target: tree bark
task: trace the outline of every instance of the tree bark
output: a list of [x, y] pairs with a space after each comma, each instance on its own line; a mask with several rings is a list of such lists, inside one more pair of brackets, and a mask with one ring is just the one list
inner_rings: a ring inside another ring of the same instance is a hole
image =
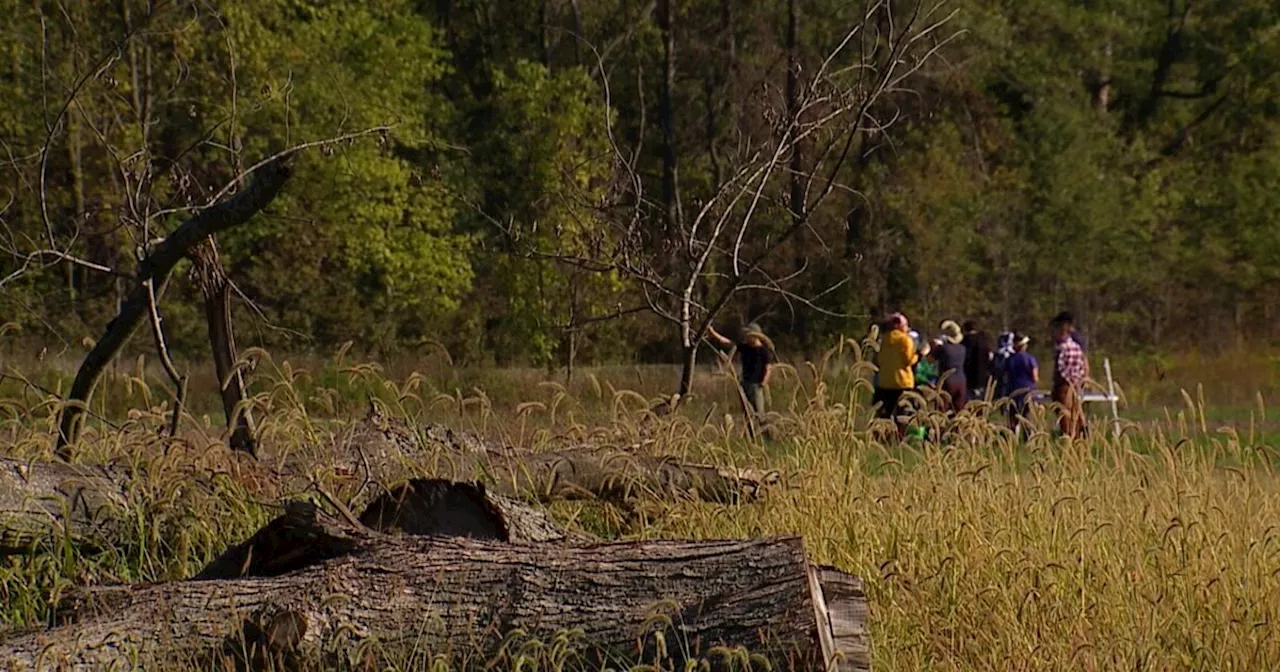
[[[802, 176], [804, 169], [803, 142], [797, 140], [792, 143], [789, 164], [789, 207], [793, 226], [799, 226], [794, 242], [794, 269], [798, 273], [807, 265], [806, 234], [804, 225], [806, 205], [805, 182]], [[792, 137], [799, 135], [802, 100], [800, 73], [801, 66], [800, 59], [799, 28], [800, 14], [798, 0], [789, 0], [788, 5], [787, 53], [788, 61], [786, 84], [788, 116]], [[795, 313], [796, 337], [807, 356], [809, 341], [806, 311], [802, 308]]]
[[245, 398], [245, 385], [242, 371], [235, 366], [238, 359], [234, 336], [234, 326], [231, 313], [230, 281], [221, 264], [214, 238], [210, 237], [193, 247], [190, 256], [193, 262], [192, 275], [203, 297], [209, 339], [223, 408], [230, 434], [227, 444], [234, 449], [256, 455], [256, 431], [250, 409], [241, 405]]
[[580, 5], [580, 0], [570, 0], [570, 4], [574, 25], [574, 48], [575, 64], [580, 67], [583, 67], [582, 44], [585, 39], [582, 16]]
[[674, 30], [675, 10], [674, 5], [677, 0], [658, 0], [658, 9], [660, 15], [659, 22], [663, 37], [663, 78], [660, 93], [660, 122], [663, 136], [662, 151], [662, 196], [666, 226], [669, 236], [679, 222], [678, 174], [673, 100], [675, 85], [676, 59]]
[[570, 499], [604, 499], [616, 501], [645, 496], [669, 499], [693, 498], [718, 502], [733, 502], [757, 498], [778, 479], [777, 473], [685, 463], [670, 458], [640, 454], [641, 446], [585, 446], [545, 452], [530, 452], [497, 445], [471, 435], [438, 426], [411, 428], [406, 422], [376, 413], [335, 438], [334, 442], [314, 455], [298, 455], [283, 469], [310, 472], [318, 469], [332, 469], [336, 474], [378, 483], [398, 480], [406, 464], [434, 477], [457, 481], [483, 481], [490, 490], [503, 495], [546, 502]]
[[113, 543], [129, 506], [128, 489], [131, 476], [125, 469], [24, 461], [0, 457], [0, 555], [25, 552], [69, 538], [82, 545], [101, 547]]
[[54, 665], [63, 670], [94, 670], [141, 661], [218, 659], [235, 650], [337, 666], [373, 649], [387, 658], [444, 656], [453, 667], [502, 662], [525, 641], [550, 642], [570, 632], [576, 663], [595, 667], [626, 661], [652, 661], [674, 670], [699, 657], [725, 663], [724, 649], [745, 650], [768, 661], [772, 669], [868, 670], [867, 608], [860, 580], [836, 570], [809, 565], [799, 537], [732, 541], [655, 541], [568, 547], [446, 537], [390, 537], [329, 518], [300, 515], [296, 506], [290, 523], [296, 536], [322, 540], [335, 556], [279, 576], [177, 582], [91, 591], [62, 613], [62, 624], [48, 630], [15, 634], [0, 644], [0, 656], [15, 670]]
[[587, 535], [566, 531], [545, 513], [520, 502], [487, 493], [483, 484], [460, 483], [436, 479], [411, 479], [373, 499], [357, 519], [344, 507], [342, 512], [346, 519], [325, 514], [310, 503], [295, 501], [285, 503], [285, 514], [273, 520], [244, 542], [228, 549], [195, 576], [193, 580], [211, 580], [284, 575], [355, 550], [357, 541], [375, 533], [460, 537], [524, 543], [589, 543], [597, 540]]
[[696, 372], [697, 356], [697, 348], [696, 344], [692, 344], [683, 346], [682, 357], [681, 375], [678, 388], [678, 393], [681, 398], [686, 397], [692, 390], [693, 379]]
[[162, 295], [174, 266], [199, 242], [220, 231], [242, 224], [269, 204], [279, 192], [290, 173], [282, 159], [271, 162], [259, 170], [248, 187], [231, 198], [204, 210], [179, 226], [139, 266], [137, 283], [120, 307], [119, 314], [109, 323], [106, 334], [95, 344], [82, 363], [68, 395], [60, 419], [56, 450], [59, 457], [68, 461], [71, 457], [71, 447], [78, 439], [85, 411], [102, 373], [136, 331], [148, 312], [149, 301], [145, 283], [150, 280], [156, 295]]
[[[410, 427], [406, 422], [374, 414], [314, 450], [294, 455], [279, 463], [251, 462], [247, 465], [261, 470], [256, 477], [259, 487], [271, 497], [304, 491], [316, 477], [344, 488], [356, 510], [364, 507], [389, 484], [402, 482], [408, 475], [423, 474], [454, 481], [483, 481], [487, 499], [510, 519], [524, 523], [512, 539], [549, 542], [574, 537], [520, 502], [530, 500], [546, 502], [568, 499], [600, 499], [616, 501], [645, 497], [731, 502], [758, 498], [778, 480], [778, 473], [683, 463], [667, 458], [638, 454], [642, 447], [591, 446], [536, 453], [509, 448], [442, 426]], [[135, 514], [129, 493], [147, 480], [126, 467], [95, 467], [54, 462], [28, 462], [0, 457], [0, 555], [30, 551], [64, 539], [91, 549], [118, 542], [122, 524]], [[199, 488], [206, 477], [195, 469], [183, 476], [191, 488]]]

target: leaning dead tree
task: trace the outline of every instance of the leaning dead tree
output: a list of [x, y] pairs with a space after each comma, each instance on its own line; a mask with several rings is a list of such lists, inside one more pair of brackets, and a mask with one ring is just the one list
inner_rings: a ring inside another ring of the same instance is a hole
[[436, 484], [432, 502], [437, 515], [468, 521], [448, 531], [426, 529], [434, 536], [387, 536], [357, 521], [325, 514], [299, 502], [252, 539], [213, 563], [197, 580], [85, 591], [63, 608], [57, 628], [15, 635], [0, 644], [0, 656], [14, 669], [88, 670], [144, 662], [243, 660], [257, 667], [266, 662], [339, 666], [369, 659], [370, 652], [391, 661], [442, 657], [453, 666], [500, 664], [524, 644], [568, 637], [573, 663], [595, 667], [645, 661], [676, 669], [703, 658], [716, 663], [747, 656], [774, 669], [868, 670], [867, 607], [859, 579], [809, 562], [798, 537], [731, 541], [654, 541], [583, 546], [511, 542], [506, 519], [483, 501], [483, 493], [464, 487], [455, 504], [439, 505], [456, 485]]
[[[230, 299], [235, 287], [218, 260], [216, 234], [244, 223], [271, 203], [288, 178], [290, 158], [306, 148], [342, 146], [369, 134], [387, 135], [386, 125], [345, 133], [343, 123], [305, 133], [309, 140], [293, 145], [294, 128], [252, 127], [250, 106], [241, 106], [235, 40], [216, 34], [228, 27], [216, 6], [194, 0], [171, 2], [86, 3], [71, 8], [36, 5], [19, 14], [39, 55], [38, 79], [15, 72], [16, 81], [39, 81], [40, 122], [25, 119], [13, 126], [14, 137], [0, 138], [9, 153], [3, 169], [12, 171], [12, 191], [0, 206], [0, 256], [6, 257], [0, 288], [19, 283], [56, 288], [54, 273], [65, 274], [65, 301], [74, 318], [89, 319], [87, 297], [114, 294], [116, 314], [90, 348], [63, 403], [55, 451], [64, 459], [70, 457], [101, 374], [144, 324], [151, 333], [156, 357], [173, 386], [168, 433], [176, 434], [183, 416], [188, 376], [170, 355], [162, 304], [176, 266], [190, 258], [193, 280], [202, 296], [230, 447], [253, 454], [256, 444], [255, 430], [237, 361]], [[246, 145], [288, 147], [252, 166]], [[204, 58], [196, 76], [177, 44], [187, 44]], [[225, 107], [213, 99], [225, 93]], [[83, 31], [90, 24], [103, 30]]]
[[[684, 353], [678, 391], [682, 399], [690, 391], [699, 348], [711, 325], [734, 300], [747, 292], [767, 295], [795, 309], [836, 314], [822, 307], [820, 299], [844, 283], [804, 295], [794, 288], [808, 270], [808, 259], [826, 247], [819, 223], [845, 223], [846, 211], [831, 196], [857, 192], [846, 183], [857, 144], [869, 136], [883, 136], [902, 114], [894, 98], [911, 93], [904, 88], [929, 59], [960, 33], [946, 28], [958, 10], [948, 8], [947, 0], [874, 1], [850, 6], [850, 14], [841, 18], [849, 27], [830, 44], [817, 45], [823, 57], [805, 73], [792, 63], [784, 96], [766, 82], [734, 121], [737, 151], [712, 151], [716, 182], [706, 187], [682, 189], [675, 166], [680, 160], [669, 132], [660, 136], [661, 182], [658, 197], [653, 197], [642, 175], [655, 170], [638, 162], [652, 152], [641, 146], [621, 147], [611, 119], [606, 119], [617, 176], [607, 204], [584, 203], [597, 208], [606, 224], [591, 242], [567, 247], [531, 241], [520, 227], [492, 219], [526, 255], [589, 271], [614, 274], [627, 282], [639, 305], [603, 315], [581, 315], [571, 328], [640, 311], [651, 312], [674, 326]], [[663, 75], [660, 84], [660, 126], [670, 129], [679, 110], [668, 104], [676, 72], [673, 35], [680, 28], [667, 2], [655, 15], [664, 39]], [[783, 257], [789, 246], [801, 237], [809, 248], [799, 252], [801, 263]], [[610, 93], [609, 69], [601, 59], [597, 68], [608, 104]]]
[[105, 334], [95, 344], [82, 363], [69, 392], [60, 418], [56, 452], [62, 459], [69, 459], [71, 446], [78, 438], [86, 408], [103, 372], [154, 309], [156, 297], [162, 294], [177, 263], [188, 256], [196, 245], [221, 231], [243, 224], [269, 204], [281, 190], [290, 174], [286, 159], [280, 158], [267, 163], [254, 173], [249, 186], [234, 196], [202, 211], [179, 226], [140, 261], [134, 287], [122, 305], [119, 313], [110, 323]]

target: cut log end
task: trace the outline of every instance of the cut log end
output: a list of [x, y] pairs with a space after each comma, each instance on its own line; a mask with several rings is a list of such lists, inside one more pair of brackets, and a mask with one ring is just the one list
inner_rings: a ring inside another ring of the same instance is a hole
[[810, 566], [809, 582], [818, 628], [818, 638], [827, 670], [836, 670], [840, 672], [862, 672], [870, 669], [870, 639], [867, 625], [869, 621], [869, 609], [862, 580], [832, 567], [820, 566]]

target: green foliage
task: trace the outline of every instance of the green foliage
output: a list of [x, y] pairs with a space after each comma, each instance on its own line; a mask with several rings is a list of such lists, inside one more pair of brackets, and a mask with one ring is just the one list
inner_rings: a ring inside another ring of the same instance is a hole
[[451, 105], [431, 90], [446, 71], [445, 58], [431, 25], [412, 11], [410, 2], [391, 2], [302, 5], [250, 3], [226, 9], [234, 51], [247, 54], [237, 72], [241, 89], [265, 93], [268, 99], [241, 121], [249, 156], [258, 156], [285, 145], [321, 139], [386, 124], [393, 127], [376, 141], [344, 143], [329, 156], [311, 156], [266, 223], [226, 235], [229, 250], [259, 294], [274, 298], [272, 288], [292, 288], [293, 299], [274, 306], [286, 324], [309, 327], [310, 334], [325, 343], [356, 337], [381, 346], [426, 335], [432, 324], [453, 312], [470, 285], [469, 237], [454, 232], [457, 213], [449, 177], [431, 176], [428, 161], [439, 159], [447, 143], [439, 132], [451, 122]]
[[[440, 342], [461, 360], [529, 363], [674, 358], [679, 350], [663, 320], [642, 313], [623, 321], [602, 318], [651, 300], [610, 267], [624, 243], [657, 260], [679, 264], [659, 217], [664, 133], [659, 107], [665, 32], [648, 5], [621, 0], [596, 3], [472, 0], [436, 5], [411, 0], [178, 3], [80, 3], [65, 7], [1, 0], [0, 93], [8, 103], [0, 112], [0, 279], [0, 313], [36, 338], [69, 345], [100, 333], [130, 281], [46, 259], [19, 273], [26, 252], [53, 247], [129, 274], [143, 239], [161, 236], [251, 164], [280, 150], [385, 126], [386, 131], [313, 148], [296, 158], [296, 175], [268, 212], [220, 237], [230, 276], [277, 330], [242, 305], [248, 342], [325, 349], [353, 339], [360, 349], [394, 351]], [[805, 268], [788, 289], [842, 315], [821, 315], [764, 288], [741, 292], [728, 306], [728, 316], [761, 320], [785, 353], [830, 335], [860, 330], [872, 314], [902, 308], [927, 325], [946, 317], [980, 316], [992, 327], [1034, 329], [1058, 309], [1073, 308], [1100, 345], [1156, 349], [1207, 337], [1197, 323], [1248, 334], [1274, 334], [1280, 314], [1280, 70], [1279, 8], [1264, 0], [1181, 3], [962, 0], [955, 20], [933, 36], [965, 31], [873, 110], [896, 124], [858, 139], [827, 206], [813, 214], [804, 236], [763, 264], [775, 279]], [[786, 87], [786, 5], [694, 0], [675, 6], [672, 135], [682, 209], [689, 217], [775, 121]], [[798, 59], [803, 73], [815, 73], [858, 14], [847, 2], [800, 0]], [[205, 341], [196, 289], [179, 276], [163, 309], [170, 339], [181, 352], [201, 353]], [[762, 249], [787, 223], [787, 174], [781, 170], [762, 193], [747, 251]], [[804, 168], [820, 175], [835, 150], [819, 135], [805, 149]], [[620, 239], [618, 221], [637, 212], [647, 218], [637, 241]], [[724, 269], [714, 260], [699, 283], [700, 296], [725, 285]], [[599, 260], [585, 269], [528, 253], [533, 249]], [[619, 198], [638, 179], [637, 204]]]
[[482, 262], [481, 290], [499, 302], [479, 301], [475, 306], [499, 314], [490, 344], [503, 360], [522, 355], [539, 365], [551, 363], [567, 328], [580, 319], [609, 309], [621, 288], [615, 273], [563, 268], [549, 259], [530, 259], [520, 252], [531, 249], [583, 256], [605, 244], [605, 226], [596, 210], [610, 177], [610, 151], [604, 127], [611, 113], [596, 98], [591, 80], [577, 67], [552, 73], [543, 65], [520, 59], [508, 69], [497, 68], [491, 73], [491, 97], [474, 112], [487, 121], [474, 135], [470, 174], [482, 190], [482, 226], [492, 247], [492, 255]]

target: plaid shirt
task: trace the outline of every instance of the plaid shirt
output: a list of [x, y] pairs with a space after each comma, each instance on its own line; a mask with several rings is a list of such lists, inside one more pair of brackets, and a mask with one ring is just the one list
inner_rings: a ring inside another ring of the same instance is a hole
[[1084, 354], [1079, 344], [1072, 339], [1068, 339], [1058, 343], [1055, 350], [1056, 354], [1054, 376], [1055, 382], [1067, 382], [1076, 387], [1082, 386], [1085, 378], [1085, 363]]

